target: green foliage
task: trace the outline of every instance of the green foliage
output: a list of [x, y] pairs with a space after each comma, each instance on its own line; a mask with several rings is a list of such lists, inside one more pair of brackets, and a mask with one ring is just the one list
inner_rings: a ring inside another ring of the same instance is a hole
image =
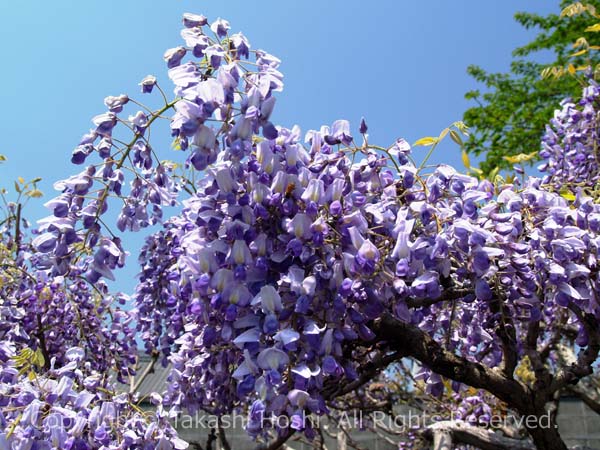
[[[468, 68], [467, 72], [485, 87], [481, 90], [466, 92], [465, 98], [473, 100], [477, 105], [465, 111], [463, 119], [471, 128], [471, 134], [465, 144], [465, 149], [468, 153], [486, 156], [480, 167], [487, 175], [496, 168], [510, 168], [513, 164], [503, 157], [521, 154], [529, 155], [539, 150], [541, 137], [549, 120], [564, 97], [581, 95], [579, 68], [590, 66], [595, 67], [600, 61], [597, 52], [591, 52], [600, 42], [600, 34], [590, 29], [598, 21], [589, 11], [580, 9], [572, 14], [552, 14], [545, 16], [523, 12], [515, 14], [516, 21], [527, 29], [538, 29], [539, 32], [533, 41], [513, 51], [514, 60], [508, 73], [489, 73], [480, 67], [473, 65]], [[549, 65], [534, 60], [539, 51], [546, 58], [549, 51], [552, 59], [549, 66], [555, 68], [553, 76], [542, 78], [541, 73]], [[584, 6], [590, 5], [600, 11], [600, 0], [586, 1]], [[562, 0], [559, 5], [561, 11], [577, 2]], [[536, 158], [530, 158], [527, 163], [534, 163]]]

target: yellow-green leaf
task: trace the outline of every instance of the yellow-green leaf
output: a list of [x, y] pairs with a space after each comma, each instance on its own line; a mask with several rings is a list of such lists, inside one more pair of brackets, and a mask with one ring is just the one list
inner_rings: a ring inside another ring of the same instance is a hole
[[467, 169], [469, 169], [471, 168], [470, 159], [466, 151], [464, 150], [463, 150], [461, 155], [462, 161], [464, 165]]
[[600, 32], [600, 23], [596, 23], [596, 24], [590, 26], [585, 29], [586, 32]]
[[25, 182], [25, 180], [23, 179], [24, 178], [19, 176], [18, 179], [19, 183], [24, 184]]
[[438, 139], [438, 142], [444, 139], [444, 138], [448, 133], [451, 130], [448, 128], [444, 128], [446, 129], [442, 130], [440, 134], [437, 139]]
[[541, 78], [544, 79], [548, 78], [551, 75], [552, 67], [545, 67], [541, 72]]
[[453, 141], [457, 144], [462, 147], [463, 143], [462, 138], [461, 138], [459, 133], [454, 130], [450, 130], [450, 136]]
[[496, 182], [498, 177], [500, 178], [504, 181], [502, 178], [503, 177], [499, 177], [498, 174], [500, 169], [501, 168], [497, 166], [490, 172], [489, 177], [489, 178], [492, 182]]
[[575, 195], [569, 192], [561, 194], [562, 197], [569, 201], [574, 201], [576, 199]]
[[572, 17], [572, 16], [580, 14], [586, 11], [587, 9], [586, 5], [585, 5], [580, 2], [576, 2], [574, 3], [569, 5], [562, 10], [560, 16], [561, 18], [566, 17]]
[[453, 125], [465, 136], [468, 136], [469, 134], [469, 128], [464, 122], [460, 121], [456, 121]]
[[5, 155], [0, 154], [0, 162], [6, 161], [6, 159]]
[[45, 358], [42, 351], [41, 352], [41, 348], [38, 348], [35, 352], [33, 357], [32, 360], [33, 364], [41, 368], [45, 365]]
[[12, 424], [8, 427], [8, 432], [6, 435], [6, 439], [10, 439], [10, 438], [14, 432], [17, 426], [21, 420], [23, 416], [23, 413], [19, 414]]
[[573, 201], [577, 198], [576, 197], [571, 191], [566, 188], [562, 189], [561, 188], [560, 194], [562, 197], [569, 201]]
[[505, 156], [502, 158], [511, 164], [517, 164], [529, 161], [536, 157], [537, 153], [538, 152], [532, 152], [528, 154], [521, 153], [516, 155], [509, 156]]
[[43, 196], [43, 194], [41, 190], [37, 189], [34, 189], [29, 191], [25, 194], [28, 195], [30, 197], [35, 198], [39, 198]]
[[589, 46], [589, 44], [587, 40], [583, 37], [579, 37], [573, 44], [573, 48], [585, 47], [588, 48]]
[[571, 57], [575, 57], [583, 55], [587, 53], [589, 49], [585, 48], [570, 55]]
[[438, 142], [438, 138], [434, 137], [423, 137], [415, 142], [412, 146], [430, 146], [435, 144]]
[[174, 170], [181, 166], [180, 165], [180, 164], [170, 160], [163, 160], [162, 159], [161, 164], [169, 169]]
[[23, 367], [27, 368], [29, 366], [29, 362], [33, 359], [34, 355], [34, 351], [27, 347], [22, 349], [19, 353], [12, 358], [15, 362], [16, 367]]

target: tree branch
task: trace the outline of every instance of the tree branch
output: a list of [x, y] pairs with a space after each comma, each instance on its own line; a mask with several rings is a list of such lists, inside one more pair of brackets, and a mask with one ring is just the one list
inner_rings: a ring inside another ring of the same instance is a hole
[[592, 396], [587, 394], [586, 391], [578, 386], [567, 386], [566, 390], [581, 399], [584, 403], [586, 405], [592, 410], [598, 414], [600, 414], [600, 398], [597, 396], [592, 397]]
[[37, 336], [40, 346], [41, 351], [44, 358], [44, 368], [49, 371], [50, 367], [51, 359], [48, 350], [44, 332], [43, 327], [42, 317], [40, 313], [37, 313], [36, 317], [37, 319], [37, 325], [38, 329], [37, 332]]
[[[535, 376], [534, 389], [541, 393], [549, 389], [552, 378], [550, 373], [544, 364], [540, 354], [537, 348], [537, 343], [540, 331], [540, 321], [531, 321], [528, 326], [525, 344], [526, 353], [531, 363]], [[550, 393], [537, 396], [545, 403]]]
[[439, 303], [446, 301], [458, 300], [462, 299], [468, 295], [474, 292], [470, 289], [457, 289], [453, 290], [448, 290], [440, 297], [435, 299], [427, 298], [418, 299], [412, 298], [407, 299], [406, 302], [407, 307], [412, 308], [417, 308], [430, 306]]
[[487, 429], [470, 425], [462, 421], [441, 421], [430, 426], [425, 434], [428, 439], [434, 439], [437, 433], [446, 433], [450, 435], [452, 444], [459, 444], [470, 445], [485, 450], [533, 450], [535, 448], [531, 440], [527, 439], [515, 439], [506, 437]]
[[594, 316], [584, 312], [576, 305], [571, 302], [568, 307], [576, 316], [588, 335], [589, 342], [587, 346], [579, 352], [576, 362], [567, 367], [563, 367], [554, 379], [550, 388], [550, 392], [552, 393], [564, 387], [569, 384], [577, 384], [578, 381], [593, 372], [592, 365], [598, 357], [600, 350], [600, 334], [598, 328], [598, 322]]
[[232, 450], [229, 442], [227, 439], [224, 428], [223, 428], [221, 419], [219, 417], [218, 422], [218, 426], [217, 430], [218, 436], [222, 446], [223, 450]]
[[503, 359], [501, 368], [505, 377], [512, 378], [515, 370], [518, 364], [518, 353], [516, 343], [516, 334], [514, 325], [510, 319], [510, 313], [507, 313], [507, 309], [503, 303], [498, 297], [491, 302], [490, 307], [491, 311], [496, 314], [499, 314], [499, 323], [497, 332], [502, 344]]
[[326, 386], [324, 388], [322, 392], [323, 397], [327, 400], [333, 400], [333, 399], [353, 391], [373, 379], [373, 377], [383, 370], [391, 363], [400, 359], [405, 355], [400, 352], [394, 352], [392, 353], [378, 358], [372, 361], [365, 363], [359, 376], [357, 379], [345, 385], [340, 385], [338, 381], [334, 380]]
[[485, 389], [512, 407], [520, 411], [527, 410], [529, 406], [526, 402], [528, 397], [526, 387], [516, 380], [507, 378], [498, 372], [488, 368], [481, 364], [459, 356], [446, 350], [429, 335], [415, 326], [402, 322], [387, 313], [373, 324], [374, 331], [380, 340], [387, 341], [390, 348], [405, 356], [412, 356], [438, 374], [473, 387]]
[[288, 428], [282, 435], [276, 436], [278, 437], [269, 443], [261, 444], [255, 447], [255, 450], [276, 450], [283, 446], [287, 441], [294, 433], [293, 429]]

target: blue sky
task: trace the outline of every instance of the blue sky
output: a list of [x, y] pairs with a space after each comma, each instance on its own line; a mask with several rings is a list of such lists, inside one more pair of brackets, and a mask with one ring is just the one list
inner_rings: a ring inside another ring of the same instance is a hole
[[[466, 91], [479, 87], [465, 72], [468, 64], [477, 64], [488, 70], [507, 71], [512, 49], [527, 42], [535, 33], [524, 31], [513, 19], [514, 12], [524, 10], [545, 14], [558, 11], [558, 1], [474, 0], [375, 0], [368, 2], [354, 0], [300, 1], [118, 0], [5, 0], [0, 2], [0, 53], [4, 60], [0, 74], [0, 152], [9, 158], [0, 168], [0, 186], [9, 187], [18, 175], [28, 179], [41, 175], [46, 200], [52, 197], [52, 182], [78, 172], [80, 168], [69, 165], [70, 154], [80, 137], [91, 128], [90, 118], [104, 111], [103, 98], [108, 95], [137, 94], [139, 80], [152, 73], [170, 90], [162, 55], [165, 49], [180, 45], [180, 18], [183, 12], [201, 13], [213, 20], [220, 16], [230, 21], [233, 32], [242, 31], [255, 48], [262, 48], [282, 59], [286, 86], [279, 98], [273, 119], [286, 127], [298, 123], [304, 131], [345, 117], [357, 128], [361, 115], [368, 119], [370, 142], [385, 146], [401, 136], [412, 142], [423, 136], [434, 135], [460, 117], [471, 104], [462, 98]], [[458, 147], [450, 143], [437, 148], [433, 161], [461, 166]], [[47, 214], [39, 202], [28, 207], [28, 216], [34, 220]], [[127, 281], [120, 285], [128, 289], [134, 283]]]

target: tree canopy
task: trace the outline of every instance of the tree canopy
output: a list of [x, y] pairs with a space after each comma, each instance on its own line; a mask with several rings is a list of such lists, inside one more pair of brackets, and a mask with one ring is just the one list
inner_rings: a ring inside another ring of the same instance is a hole
[[[535, 29], [539, 31], [536, 37], [529, 43], [514, 50], [510, 71], [506, 73], [490, 73], [475, 64], [466, 69], [475, 80], [483, 85], [481, 89], [466, 92], [465, 98], [472, 100], [477, 104], [465, 111], [463, 119], [472, 131], [465, 143], [466, 152], [485, 156], [480, 168], [488, 174], [497, 167], [509, 168], [513, 165], [503, 157], [521, 154], [537, 154], [545, 127], [552, 117], [561, 100], [566, 97], [578, 98], [581, 90], [581, 81], [578, 77], [568, 76], [542, 78], [541, 73], [548, 66], [566, 67], [570, 62], [573, 66], [588, 65], [595, 66], [600, 62], [600, 58], [595, 52], [572, 56], [586, 45], [581, 44], [574, 49], [574, 45], [584, 35], [589, 46], [600, 45], [600, 37], [595, 33], [586, 33], [585, 29], [595, 21], [587, 13], [561, 17], [559, 13], [546, 16], [525, 12], [515, 13], [515, 20], [527, 29]], [[561, 0], [560, 10], [574, 3], [569, 0]], [[594, 0], [584, 3], [600, 8], [600, 2]]]

